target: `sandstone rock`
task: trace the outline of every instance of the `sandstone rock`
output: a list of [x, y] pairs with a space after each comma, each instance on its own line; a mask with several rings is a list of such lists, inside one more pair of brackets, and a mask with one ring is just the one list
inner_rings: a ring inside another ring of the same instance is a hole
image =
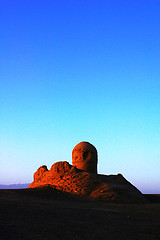
[[97, 170], [98, 156], [96, 148], [91, 144], [87, 142], [81, 142], [75, 146], [72, 152], [72, 166], [67, 161], [54, 163], [49, 171], [47, 168], [47, 166], [43, 165], [35, 172], [34, 177], [34, 181], [30, 184], [29, 188], [33, 188], [50, 186], [51, 187], [58, 190], [85, 198], [98, 200], [102, 200], [108, 203], [142, 203], [146, 201], [140, 191], [137, 189], [130, 183], [120, 174], [116, 175], [103, 175], [97, 174]]
[[43, 179], [43, 178], [46, 174], [46, 173], [48, 170], [46, 165], [42, 165], [42, 166], [38, 168], [36, 172], [34, 174], [34, 181], [39, 181]]
[[115, 175], [108, 175], [92, 174], [85, 171], [79, 169], [69, 164], [69, 163], [65, 161], [63, 162], [58, 162], [52, 165], [51, 169], [49, 171], [45, 165], [41, 167], [35, 172], [34, 177], [34, 181], [30, 184], [29, 188], [33, 188], [45, 186], [49, 185], [50, 187], [79, 196], [90, 199], [100, 200], [104, 201], [108, 203], [142, 203], [146, 201], [140, 191], [127, 181], [121, 174]]
[[81, 142], [75, 146], [72, 152], [72, 165], [78, 168], [79, 169], [83, 170], [90, 173], [97, 173], [97, 170], [98, 156], [96, 148], [91, 144], [88, 142]]

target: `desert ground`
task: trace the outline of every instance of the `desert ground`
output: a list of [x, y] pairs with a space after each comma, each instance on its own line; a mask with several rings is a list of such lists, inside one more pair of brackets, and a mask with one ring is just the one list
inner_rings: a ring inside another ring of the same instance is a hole
[[133, 240], [131, 239], [142, 240], [156, 240], [160, 239], [160, 195], [144, 195], [149, 202], [145, 204], [108, 204], [104, 202], [93, 201], [74, 197], [68, 194], [52, 189], [13, 189], [0, 189], [0, 234], [2, 240], [37, 239], [42, 240], [58, 239], [73, 240], [103, 239], [107, 240], [122, 239]]

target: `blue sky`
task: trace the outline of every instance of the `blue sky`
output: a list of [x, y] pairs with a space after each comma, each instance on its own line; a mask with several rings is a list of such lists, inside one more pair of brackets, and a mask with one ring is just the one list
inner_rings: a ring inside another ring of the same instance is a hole
[[23, 183], [32, 181], [34, 173], [39, 166], [45, 164], [50, 168], [53, 163], [64, 160], [72, 163], [72, 150], [76, 144], [82, 141], [89, 141], [97, 148], [99, 157], [98, 172], [105, 174], [115, 174], [120, 173], [144, 193], [160, 193], [160, 65], [160, 2], [155, 0], [136, 0], [132, 1], [122, 0], [88, 0], [84, 1], [64, 0], [47, 1], [35, 0], [19, 0], [11, 1], [7, 0], [0, 2], [0, 113], [0, 184]]

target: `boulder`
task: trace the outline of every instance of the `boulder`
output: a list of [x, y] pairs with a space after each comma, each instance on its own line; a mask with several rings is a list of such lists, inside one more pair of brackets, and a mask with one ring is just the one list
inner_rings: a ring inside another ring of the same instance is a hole
[[97, 173], [97, 172], [98, 154], [96, 149], [93, 145], [88, 142], [81, 142], [75, 146], [72, 152], [72, 165], [78, 168], [79, 169], [83, 170], [90, 173]]

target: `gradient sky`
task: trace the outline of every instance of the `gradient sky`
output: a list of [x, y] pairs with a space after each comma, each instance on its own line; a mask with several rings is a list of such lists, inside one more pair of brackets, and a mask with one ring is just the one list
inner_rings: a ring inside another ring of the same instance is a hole
[[23, 183], [32, 182], [34, 173], [38, 167], [44, 164], [50, 168], [53, 163], [66, 160], [71, 163], [72, 150], [76, 144], [82, 141], [89, 141], [97, 148], [99, 157], [98, 172], [104, 174], [115, 174], [120, 173], [143, 193], [160, 193], [160, 1], [152, 0], [78, 0], [44, 0], [0, 0], [0, 7], [0, 154], [0, 184]]

